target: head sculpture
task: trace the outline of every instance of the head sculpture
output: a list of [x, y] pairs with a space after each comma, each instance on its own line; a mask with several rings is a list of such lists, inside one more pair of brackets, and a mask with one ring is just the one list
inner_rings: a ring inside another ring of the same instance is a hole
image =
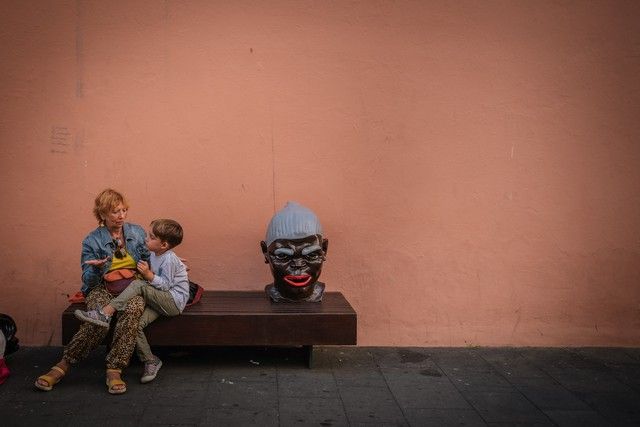
[[269, 264], [275, 282], [265, 288], [268, 296], [275, 302], [298, 301], [319, 302], [322, 298], [325, 284], [317, 281], [320, 275], [328, 246], [328, 240], [323, 238], [322, 228], [317, 217], [311, 210], [294, 202], [288, 202], [284, 208], [274, 214], [268, 226], [265, 241], [261, 241], [261, 246], [265, 259], [265, 263]]

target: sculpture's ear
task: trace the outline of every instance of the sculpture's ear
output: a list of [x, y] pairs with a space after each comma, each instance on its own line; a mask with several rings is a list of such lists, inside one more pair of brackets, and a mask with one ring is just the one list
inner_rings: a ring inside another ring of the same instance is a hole
[[265, 260], [266, 265], [267, 264], [269, 263], [268, 256], [268, 249], [265, 241], [261, 241], [260, 244]]
[[322, 244], [322, 249], [325, 255], [326, 255], [328, 248], [328, 239], [324, 239], [323, 237]]

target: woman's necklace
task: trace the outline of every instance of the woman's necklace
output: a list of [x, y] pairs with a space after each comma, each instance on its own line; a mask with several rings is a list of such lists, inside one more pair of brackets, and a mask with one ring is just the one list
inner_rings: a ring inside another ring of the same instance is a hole
[[126, 248], [124, 238], [123, 228], [121, 228], [115, 232], [110, 232], [115, 247], [114, 256], [119, 259], [123, 258], [126, 254]]

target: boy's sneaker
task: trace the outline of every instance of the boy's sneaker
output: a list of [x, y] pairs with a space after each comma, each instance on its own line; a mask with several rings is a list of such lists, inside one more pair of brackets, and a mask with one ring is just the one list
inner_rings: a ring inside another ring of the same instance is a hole
[[156, 377], [162, 365], [162, 361], [159, 359], [154, 360], [156, 361], [150, 362], [144, 362], [144, 371], [143, 375], [140, 380], [141, 383], [147, 383], [153, 381]]
[[78, 309], [74, 311], [75, 317], [82, 321], [106, 328], [109, 328], [110, 324], [111, 317], [106, 315], [98, 308], [97, 310], [83, 311]]

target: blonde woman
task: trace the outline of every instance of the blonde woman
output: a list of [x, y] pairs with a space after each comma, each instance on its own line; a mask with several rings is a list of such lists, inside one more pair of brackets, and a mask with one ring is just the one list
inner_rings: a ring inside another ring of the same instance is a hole
[[[136, 273], [136, 266], [139, 261], [149, 261], [149, 252], [145, 244], [145, 233], [143, 228], [137, 225], [125, 222], [128, 212], [129, 205], [122, 194], [112, 189], [106, 189], [96, 196], [93, 212], [99, 224], [97, 228], [89, 233], [82, 243], [81, 265], [82, 269], [82, 286], [81, 290], [85, 297], [87, 306], [91, 309], [105, 305], [138, 277]], [[126, 383], [121, 379], [122, 370], [128, 366], [130, 358], [135, 347], [139, 319], [145, 307], [143, 297], [137, 296], [129, 300], [124, 310], [118, 314], [110, 350], [106, 357], [106, 382], [109, 394], [121, 394], [126, 392]], [[48, 373], [40, 376], [35, 383], [35, 387], [44, 391], [50, 391], [60, 381], [73, 365], [83, 359], [105, 339], [109, 329], [84, 322], [64, 350], [62, 359], [52, 367]]]

